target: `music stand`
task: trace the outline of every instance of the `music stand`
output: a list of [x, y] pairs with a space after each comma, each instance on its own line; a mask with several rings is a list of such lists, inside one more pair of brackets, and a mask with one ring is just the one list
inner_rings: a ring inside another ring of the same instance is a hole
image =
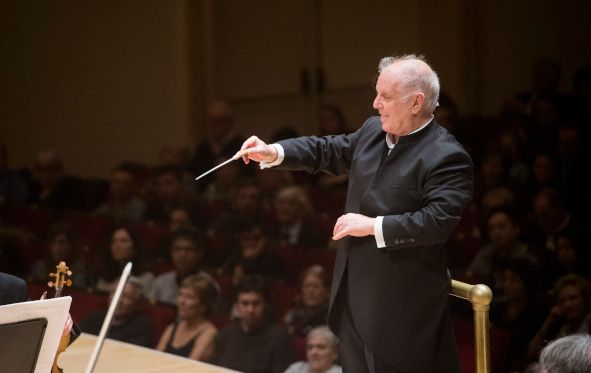
[[0, 306], [0, 366], [2, 371], [13, 372], [26, 372], [45, 373], [50, 372], [64, 328], [71, 302], [71, 296], [50, 299], [18, 303]]

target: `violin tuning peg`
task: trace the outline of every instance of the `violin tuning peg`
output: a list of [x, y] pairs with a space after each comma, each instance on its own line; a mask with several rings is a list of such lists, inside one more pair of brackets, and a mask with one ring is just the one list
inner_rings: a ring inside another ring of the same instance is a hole
[[49, 287], [53, 287], [54, 286], [54, 282], [53, 281], [49, 281], [48, 284]]
[[71, 276], [72, 275], [72, 271], [70, 270], [68, 270], [67, 273], [68, 276]]
[[68, 279], [66, 282], [66, 286], [71, 286], [72, 284], [72, 280]]

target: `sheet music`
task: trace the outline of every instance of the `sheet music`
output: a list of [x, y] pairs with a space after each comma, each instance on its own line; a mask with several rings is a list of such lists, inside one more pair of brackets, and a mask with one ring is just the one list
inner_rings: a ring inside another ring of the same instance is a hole
[[0, 306], [0, 324], [29, 320], [37, 318], [46, 318], [48, 322], [35, 369], [35, 373], [46, 373], [51, 371], [53, 363], [68, 315], [72, 299], [70, 296], [41, 300], [18, 303]]

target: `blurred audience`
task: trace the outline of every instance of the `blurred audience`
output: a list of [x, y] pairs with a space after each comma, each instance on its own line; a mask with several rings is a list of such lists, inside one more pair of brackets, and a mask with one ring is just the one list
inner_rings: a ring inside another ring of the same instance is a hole
[[215, 346], [216, 356], [213, 363], [220, 366], [244, 372], [261, 372], [282, 373], [293, 360], [293, 342], [281, 327], [268, 320], [264, 317], [268, 299], [263, 278], [259, 276], [247, 276], [242, 279], [237, 288], [237, 298], [236, 303], [240, 319], [227, 325], [220, 330]]
[[[131, 276], [123, 289], [119, 302], [113, 314], [113, 317], [107, 333], [107, 338], [113, 339], [146, 347], [153, 347], [153, 337], [150, 319], [142, 312], [142, 305], [145, 300], [144, 295], [144, 289], [141, 281], [138, 278]], [[84, 332], [96, 335], [99, 334], [107, 314], [107, 309], [103, 309], [92, 313], [80, 322], [80, 328]], [[109, 294], [109, 303], [113, 298], [119, 281], [113, 281]]]
[[181, 282], [177, 298], [178, 319], [165, 329], [157, 345], [158, 350], [196, 360], [205, 361], [211, 360], [214, 352], [214, 342], [218, 332], [217, 328], [208, 319], [211, 315], [218, 295], [209, 278], [196, 274], [184, 278]]
[[338, 358], [337, 338], [330, 330], [327, 326], [318, 326], [310, 331], [307, 335], [306, 342], [306, 361], [299, 361], [294, 363], [289, 366], [285, 373], [342, 373], [342, 368], [337, 364]]
[[330, 275], [327, 270], [320, 265], [316, 264], [304, 269], [300, 275], [299, 290], [299, 294], [296, 306], [288, 311], [285, 316], [283, 322], [289, 334], [297, 336], [306, 336], [313, 328], [327, 323], [329, 294], [330, 294]]
[[29, 280], [37, 283], [47, 283], [49, 273], [55, 273], [57, 265], [62, 261], [64, 261], [72, 273], [71, 278], [73, 287], [83, 289], [89, 286], [88, 272], [85, 264], [81, 257], [80, 248], [77, 235], [74, 229], [70, 224], [63, 222], [56, 222], [50, 226], [46, 234], [44, 245], [44, 257], [34, 262], [31, 267], [29, 275]]
[[204, 264], [203, 260], [206, 249], [206, 240], [204, 236], [200, 231], [189, 229], [182, 229], [172, 236], [169, 248], [173, 269], [157, 276], [149, 289], [148, 298], [155, 301], [176, 305], [179, 291], [179, 284], [187, 277], [191, 275], [197, 274], [204, 278], [208, 279], [219, 293], [219, 284], [204, 269]]
[[146, 204], [143, 199], [139, 197], [137, 193], [138, 187], [134, 171], [122, 165], [111, 171], [109, 186], [109, 198], [95, 210], [94, 214], [108, 219], [116, 224], [127, 223], [136, 223], [141, 221], [144, 215], [146, 208]]
[[130, 226], [117, 226], [109, 232], [107, 242], [104, 246], [102, 253], [101, 263], [95, 275], [96, 282], [94, 286], [96, 291], [109, 292], [113, 283], [121, 274], [125, 266], [128, 262], [132, 262], [132, 274], [138, 278], [144, 289], [149, 289], [154, 277], [154, 275], [151, 269], [150, 257], [144, 255], [142, 244], [139, 239], [137, 234]]

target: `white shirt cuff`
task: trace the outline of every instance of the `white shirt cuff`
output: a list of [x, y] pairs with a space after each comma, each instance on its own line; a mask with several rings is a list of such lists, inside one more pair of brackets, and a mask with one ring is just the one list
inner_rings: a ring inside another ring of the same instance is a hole
[[280, 165], [282, 162], [284, 158], [285, 154], [284, 149], [280, 144], [274, 144], [269, 144], [272, 146], [276, 149], [278, 156], [276, 160], [272, 162], [266, 162], [262, 161], [259, 165], [260, 169], [264, 169], [269, 168]]
[[386, 247], [385, 240], [384, 240], [382, 224], [383, 224], [383, 216], [377, 216], [374, 223], [374, 234], [376, 242], [378, 248], [382, 248]]

